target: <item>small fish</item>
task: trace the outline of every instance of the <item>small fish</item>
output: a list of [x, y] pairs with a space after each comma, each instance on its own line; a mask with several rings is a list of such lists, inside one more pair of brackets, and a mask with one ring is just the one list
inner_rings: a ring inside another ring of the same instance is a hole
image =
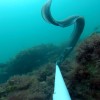
[[100, 33], [100, 25], [98, 25], [98, 26], [94, 28], [94, 32], [96, 33]]

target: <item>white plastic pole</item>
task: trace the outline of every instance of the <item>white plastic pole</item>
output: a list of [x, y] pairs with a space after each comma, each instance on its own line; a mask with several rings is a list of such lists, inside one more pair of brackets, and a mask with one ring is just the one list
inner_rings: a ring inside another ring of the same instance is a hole
[[58, 65], [56, 63], [56, 67], [55, 80], [54, 89], [53, 100], [71, 100], [71, 98], [69, 94], [68, 90], [65, 83], [60, 70]]

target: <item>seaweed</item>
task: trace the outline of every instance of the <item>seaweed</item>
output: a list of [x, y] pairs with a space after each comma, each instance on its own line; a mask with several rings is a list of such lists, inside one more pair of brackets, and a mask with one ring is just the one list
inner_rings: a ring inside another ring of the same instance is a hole
[[[39, 71], [32, 72], [31, 75], [19, 75], [21, 76], [17, 75], [12, 77], [4, 84], [1, 84], [0, 87], [0, 100], [52, 100], [53, 86], [54, 86], [53, 81], [54, 83], [54, 64], [50, 63], [47, 64], [43, 66], [45, 67], [39, 69]], [[41, 80], [41, 77], [42, 79], [41, 75], [44, 73], [48, 76], [44, 76], [46, 77], [46, 80], [42, 80], [44, 79]], [[41, 71], [41, 73], [38, 72]], [[50, 70], [51, 69], [53, 70]]]

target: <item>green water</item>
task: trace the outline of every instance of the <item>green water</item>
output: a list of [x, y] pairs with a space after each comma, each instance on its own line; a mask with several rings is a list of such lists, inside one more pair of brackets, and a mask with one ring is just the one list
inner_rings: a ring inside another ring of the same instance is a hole
[[[25, 49], [27, 49], [36, 45], [38, 45], [44, 43], [52, 43], [57, 45], [61, 43], [70, 39], [70, 34], [73, 30], [73, 25], [70, 27], [66, 28], [62, 28], [46, 23], [42, 18], [41, 13], [41, 9], [44, 4], [47, 1], [45, 0], [0, 0], [0, 63], [3, 62], [5, 62], [12, 58], [19, 52]], [[53, 0], [51, 10], [53, 17], [59, 20], [61, 20], [67, 17], [74, 15], [79, 15], [84, 17], [85, 19], [85, 28], [81, 38], [84, 38], [88, 36], [93, 32], [95, 27], [99, 25], [100, 25], [100, 0]]]

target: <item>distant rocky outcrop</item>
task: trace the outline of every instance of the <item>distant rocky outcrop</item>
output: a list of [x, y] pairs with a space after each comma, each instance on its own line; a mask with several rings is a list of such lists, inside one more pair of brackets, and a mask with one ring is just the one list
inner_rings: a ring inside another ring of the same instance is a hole
[[49, 62], [53, 62], [52, 63], [56, 62], [57, 59], [61, 52], [61, 51], [58, 47], [53, 45], [54, 44], [41, 44], [43, 45], [36, 46], [27, 50], [23, 51], [22, 51], [18, 54], [15, 56], [15, 58], [5, 64], [1, 64], [0, 66], [0, 70], [2, 70], [2, 72], [0, 74], [0, 79], [1, 77], [0, 83], [5, 81], [10, 77], [14, 75], [19, 75], [26, 74], [33, 71], [34, 70], [38, 69], [41, 66]]

